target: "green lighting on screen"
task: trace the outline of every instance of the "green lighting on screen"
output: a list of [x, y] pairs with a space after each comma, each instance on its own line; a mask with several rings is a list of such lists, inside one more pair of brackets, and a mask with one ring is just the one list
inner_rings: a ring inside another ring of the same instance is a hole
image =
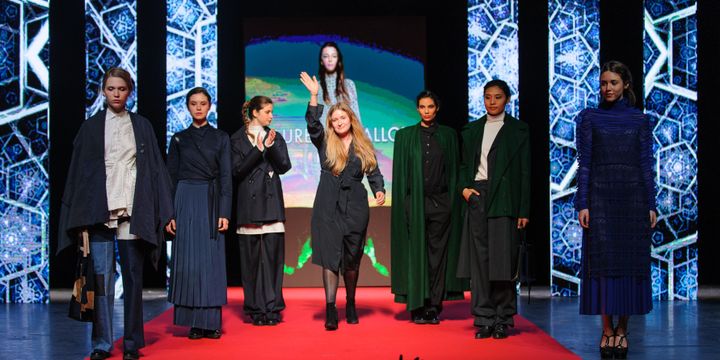
[[[287, 275], [293, 275], [295, 271], [301, 269], [312, 256], [311, 238], [308, 238], [304, 243], [299, 254], [296, 267], [289, 266], [285, 264], [284, 267], [284, 273]], [[363, 250], [364, 254], [369, 257], [373, 267], [380, 275], [387, 277], [389, 276], [389, 272], [386, 266], [378, 262], [375, 253], [375, 247], [372, 238], [368, 238]]]

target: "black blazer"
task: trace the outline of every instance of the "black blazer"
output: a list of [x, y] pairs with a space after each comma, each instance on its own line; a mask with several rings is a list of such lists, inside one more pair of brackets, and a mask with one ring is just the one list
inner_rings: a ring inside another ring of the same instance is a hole
[[[281, 181], [279, 176], [290, 170], [291, 164], [285, 140], [278, 131], [274, 143], [271, 147], [265, 147], [265, 151], [261, 152], [248, 140], [245, 125], [232, 135], [231, 141], [233, 172], [237, 185], [236, 199], [237, 203], [237, 225], [252, 224], [259, 225], [281, 221], [285, 221], [284, 202]], [[268, 176], [270, 171], [274, 172], [273, 177]], [[271, 128], [264, 128], [269, 132]]]

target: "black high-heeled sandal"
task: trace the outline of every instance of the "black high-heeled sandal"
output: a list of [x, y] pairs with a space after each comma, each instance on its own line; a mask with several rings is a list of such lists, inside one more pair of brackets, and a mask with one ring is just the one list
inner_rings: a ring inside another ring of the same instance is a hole
[[615, 336], [615, 335], [614, 331], [611, 335], [607, 335], [603, 332], [601, 336], [601, 341], [604, 337], [605, 339], [605, 344], [599, 347], [600, 355], [601, 355], [601, 359], [612, 359], [614, 356], [614, 346], [610, 346], [610, 339]]
[[[614, 351], [614, 355], [615, 359], [626, 359], [629, 347], [628, 340], [627, 342], [627, 337], [628, 333], [626, 333], [622, 335], [616, 335], [618, 338], [615, 345]], [[623, 342], [625, 342], [625, 347], [622, 347]]]

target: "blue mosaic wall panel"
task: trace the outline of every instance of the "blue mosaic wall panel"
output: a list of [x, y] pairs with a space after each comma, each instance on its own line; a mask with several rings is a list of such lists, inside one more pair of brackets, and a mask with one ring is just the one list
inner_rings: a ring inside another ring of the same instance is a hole
[[49, 162], [48, 111], [49, 69], [49, 1], [0, 0], [0, 92], [0, 303], [47, 303], [49, 299], [48, 234], [49, 199], [48, 174]]
[[185, 96], [190, 89], [199, 86], [205, 87], [213, 98], [211, 110], [208, 116], [208, 120], [213, 126], [217, 126], [216, 113], [217, 91], [217, 23], [216, 19], [217, 7], [217, 0], [167, 0], [167, 51], [166, 55], [167, 71], [167, 144], [174, 133], [186, 128], [191, 124], [192, 120], [185, 103]]
[[697, 176], [697, 22], [695, 1], [645, 0], [644, 39], [644, 90], [646, 114], [654, 125], [654, 149], [656, 156], [656, 166], [658, 190], [657, 198], [659, 217], [658, 225], [652, 237], [652, 256], [651, 271], [653, 283], [653, 294], [654, 298], [691, 300], [697, 298], [698, 255], [697, 238], [698, 207]]
[[506, 111], [517, 118], [519, 113], [518, 71], [519, 67], [518, 52], [518, 0], [469, 0], [468, 5], [468, 80], [469, 120], [473, 122], [485, 114], [483, 86], [492, 79], [501, 79], [507, 82], [511, 89], [513, 95]]
[[[136, 54], [137, 45], [136, 28], [136, 0], [85, 0], [86, 28], [85, 36], [86, 46], [86, 117], [91, 115], [104, 108], [104, 98], [100, 90], [103, 73], [111, 67], [120, 67], [128, 71], [137, 84], [136, 71], [137, 67]], [[136, 107], [134, 96], [130, 96], [128, 103], [128, 109], [135, 111]]]
[[550, 131], [550, 179], [551, 237], [551, 293], [555, 296], [575, 296], [579, 295], [582, 233], [573, 204], [576, 189], [574, 181], [577, 169], [577, 155], [575, 145], [575, 125], [576, 117], [583, 108], [596, 106], [598, 102], [599, 84], [599, 0], [549, 0], [549, 76], [550, 98], [549, 109]]

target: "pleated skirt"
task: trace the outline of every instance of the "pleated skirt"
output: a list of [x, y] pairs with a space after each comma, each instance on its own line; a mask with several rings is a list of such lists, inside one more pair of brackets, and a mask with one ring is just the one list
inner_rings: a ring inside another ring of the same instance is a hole
[[[580, 314], [587, 315], [616, 315], [620, 316], [641, 315], [649, 313], [653, 309], [652, 296], [652, 290], [650, 277], [630, 276], [608, 276], [592, 277], [588, 276], [588, 261], [584, 255], [582, 261], [582, 277], [580, 297]], [[648, 267], [648, 276], [650, 269]]]
[[225, 242], [223, 233], [218, 233], [217, 240], [211, 237], [208, 215], [208, 182], [200, 180], [181, 180], [178, 184], [175, 199], [176, 238], [172, 243], [172, 251], [170, 265], [171, 272], [168, 299], [172, 304], [193, 308], [199, 308], [218, 307], [227, 303], [227, 287], [225, 257]]

